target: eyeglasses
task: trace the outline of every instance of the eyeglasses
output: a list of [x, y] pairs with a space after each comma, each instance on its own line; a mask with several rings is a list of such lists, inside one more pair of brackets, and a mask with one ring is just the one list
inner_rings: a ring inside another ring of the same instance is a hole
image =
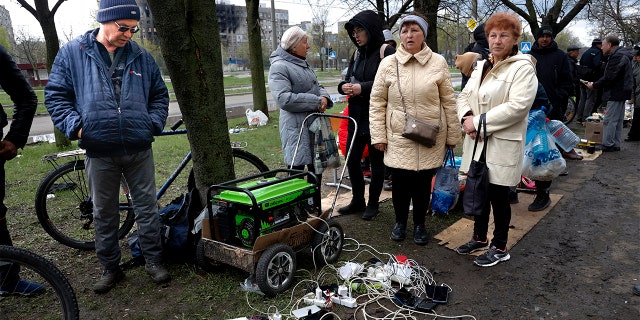
[[114, 21], [115, 25], [119, 28], [117, 30], [120, 32], [124, 33], [128, 31], [129, 31], [133, 34], [138, 32], [139, 31], [139, 27], [137, 25], [133, 27], [120, 26], [116, 21]]
[[356, 35], [364, 32], [366, 30], [362, 28], [354, 28], [352, 34], [353, 36], [357, 36]]

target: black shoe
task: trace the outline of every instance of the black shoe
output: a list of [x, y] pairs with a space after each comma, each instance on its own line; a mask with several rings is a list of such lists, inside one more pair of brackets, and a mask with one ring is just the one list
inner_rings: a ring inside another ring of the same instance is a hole
[[620, 147], [610, 146], [603, 146], [602, 148], [602, 152], [615, 152], [620, 151]]
[[414, 227], [414, 242], [419, 245], [425, 245], [428, 243], [429, 237], [424, 225], [418, 225]]
[[124, 278], [124, 274], [120, 268], [114, 270], [105, 270], [98, 281], [93, 285], [93, 291], [98, 294], [105, 293], [109, 292], [116, 284], [118, 282]]
[[509, 203], [511, 204], [515, 204], [519, 203], [518, 195], [516, 189], [515, 191], [515, 187], [514, 190], [510, 190], [509, 193]]
[[488, 267], [493, 266], [499, 263], [499, 262], [506, 261], [510, 259], [510, 255], [506, 249], [502, 250], [497, 249], [494, 245], [489, 250], [482, 255], [478, 256], [474, 261], [475, 265], [483, 267]]
[[623, 140], [626, 142], [635, 142], [640, 141], [640, 138], [634, 138], [628, 137]]
[[403, 241], [406, 237], [406, 224], [396, 223], [392, 231], [391, 236], [391, 240], [396, 241]]
[[547, 208], [551, 203], [550, 196], [549, 198], [549, 193], [548, 191], [546, 192], [537, 194], [533, 202], [533, 203], [528, 206], [528, 211], [532, 211], [533, 212], [537, 211], [541, 211]]
[[488, 240], [483, 241], [485, 242], [477, 241], [475, 239], [471, 239], [470, 241], [463, 245], [459, 246], [456, 250], [457, 253], [462, 254], [469, 254], [477, 251], [489, 249], [489, 244]]
[[385, 180], [383, 183], [383, 190], [386, 191], [392, 191], [392, 180]]
[[151, 276], [153, 280], [156, 284], [160, 284], [168, 282], [171, 280], [170, 274], [168, 272], [161, 264], [153, 263], [147, 263], [145, 266], [145, 271]]
[[364, 211], [366, 206], [365, 204], [356, 204], [352, 202], [346, 206], [343, 207], [338, 209], [338, 213], [345, 215], [357, 213], [360, 213]]
[[367, 206], [364, 211], [364, 215], [363, 213], [362, 218], [364, 220], [371, 220], [375, 217], [380, 213], [378, 207], [371, 206]]
[[640, 296], [640, 285], [635, 285], [633, 288], [633, 293], [636, 295]]

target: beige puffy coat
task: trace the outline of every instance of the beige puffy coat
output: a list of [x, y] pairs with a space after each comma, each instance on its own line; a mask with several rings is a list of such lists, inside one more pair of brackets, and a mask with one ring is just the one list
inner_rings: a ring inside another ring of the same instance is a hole
[[[448, 66], [444, 58], [432, 51], [425, 43], [422, 50], [413, 56], [401, 46], [395, 54], [387, 57], [380, 63], [373, 86], [370, 101], [370, 128], [372, 144], [387, 143], [387, 149], [384, 156], [384, 163], [389, 167], [415, 171], [436, 168], [442, 165], [447, 144], [454, 146], [461, 140], [461, 126], [456, 114], [455, 98]], [[401, 136], [405, 122], [405, 118], [397, 83], [396, 60], [399, 68], [402, 94], [409, 114], [429, 123], [437, 124], [439, 114], [441, 122], [436, 144], [430, 148]]]
[[[486, 157], [490, 183], [505, 186], [514, 186], [520, 181], [525, 143], [526, 130], [529, 110], [536, 96], [538, 82], [535, 72], [535, 59], [529, 55], [519, 53], [496, 64], [481, 82], [482, 69], [487, 60], [479, 61], [463, 91], [458, 95], [457, 102], [459, 121], [470, 110], [474, 116], [474, 127], [478, 129], [480, 115], [486, 112], [487, 138], [487, 153]], [[464, 173], [468, 170], [473, 152], [474, 142], [470, 137], [466, 136], [463, 143], [463, 155], [461, 169]], [[480, 141], [474, 158], [478, 159], [482, 150]]]

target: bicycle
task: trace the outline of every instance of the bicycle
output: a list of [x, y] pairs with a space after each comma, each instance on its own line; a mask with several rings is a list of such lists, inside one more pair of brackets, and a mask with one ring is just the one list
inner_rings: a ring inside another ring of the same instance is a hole
[[[82, 250], [95, 250], [95, 243], [93, 227], [93, 207], [86, 176], [84, 159], [79, 158], [84, 155], [84, 150], [73, 150], [73, 151], [47, 155], [42, 159], [51, 163], [55, 168], [47, 174], [40, 184], [36, 192], [35, 207], [39, 222], [47, 233], [57, 241], [67, 246]], [[242, 149], [243, 145], [239, 144], [232, 144], [232, 152], [234, 163], [234, 171], [237, 178], [268, 171], [266, 164], [256, 156]], [[121, 183], [120, 204], [120, 225], [118, 233], [119, 239], [123, 239], [133, 227], [135, 221], [132, 200], [128, 190], [128, 186], [123, 176]], [[178, 166], [157, 191], [156, 199], [160, 200], [191, 160], [191, 152], [188, 152]], [[181, 134], [186, 134], [186, 129], [178, 129], [183, 123], [181, 118], [171, 126], [170, 130], [164, 130], [161, 136]], [[191, 169], [187, 183], [189, 191], [196, 183]], [[74, 159], [58, 166], [57, 159], [75, 157]]]
[[[16, 295], [5, 295], [0, 298], [0, 319], [79, 319], [79, 310], [77, 301], [74, 291], [66, 277], [53, 263], [41, 256], [27, 250], [9, 246], [0, 245], [0, 266], [19, 267], [21, 279], [41, 284], [46, 287], [44, 291], [27, 297]], [[6, 279], [0, 278], [0, 287], [4, 287]]]
[[575, 118], [577, 110], [575, 97], [569, 97], [568, 100], [567, 108], [563, 116], [563, 123], [566, 125], [570, 124], [573, 120]]

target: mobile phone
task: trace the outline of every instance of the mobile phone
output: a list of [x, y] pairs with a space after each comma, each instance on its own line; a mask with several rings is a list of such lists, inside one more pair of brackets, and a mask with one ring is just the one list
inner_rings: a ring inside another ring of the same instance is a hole
[[448, 300], [448, 296], [449, 288], [445, 286], [444, 286], [427, 285], [425, 290], [428, 298], [432, 299], [433, 302], [438, 303], [445, 304]]

